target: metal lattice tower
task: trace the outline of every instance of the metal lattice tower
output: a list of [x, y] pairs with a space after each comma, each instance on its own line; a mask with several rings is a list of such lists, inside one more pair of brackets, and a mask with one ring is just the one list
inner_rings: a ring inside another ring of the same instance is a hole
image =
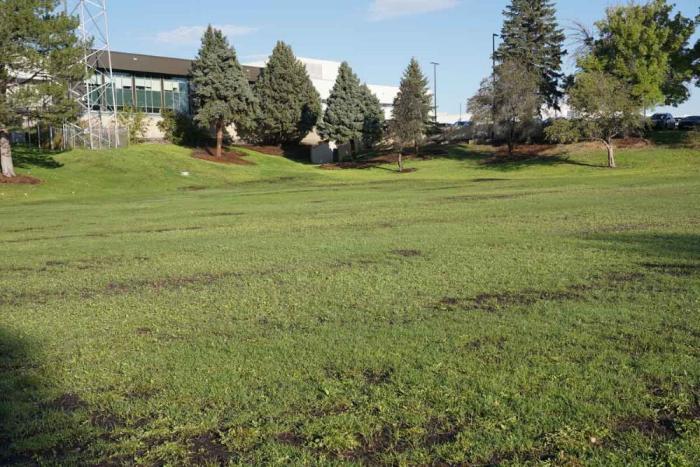
[[84, 145], [92, 149], [110, 148], [119, 146], [119, 137], [115, 90], [113, 76], [106, 0], [63, 0], [66, 14], [77, 17], [80, 21], [78, 34], [85, 48], [82, 61], [86, 70], [87, 82], [75, 83], [71, 86], [71, 94], [81, 106], [85, 127], [76, 125], [76, 128], [82, 136]]

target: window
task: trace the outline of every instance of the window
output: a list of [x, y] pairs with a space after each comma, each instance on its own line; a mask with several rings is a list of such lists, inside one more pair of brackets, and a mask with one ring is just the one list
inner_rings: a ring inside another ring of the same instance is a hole
[[189, 85], [187, 80], [183, 78], [163, 78], [163, 94], [164, 108], [173, 110], [176, 112], [188, 114], [190, 109], [189, 106]]

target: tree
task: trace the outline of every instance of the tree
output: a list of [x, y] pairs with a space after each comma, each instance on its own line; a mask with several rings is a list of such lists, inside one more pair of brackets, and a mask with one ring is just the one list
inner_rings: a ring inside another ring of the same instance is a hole
[[[431, 105], [431, 98], [428, 86], [428, 80], [424, 75], [416, 59], [412, 58], [402, 78], [398, 94], [394, 101], [393, 114], [393, 135], [401, 146], [414, 146], [416, 155], [418, 155], [419, 145], [423, 139], [430, 119]], [[403, 172], [403, 160], [400, 148], [398, 161], [399, 172]]]
[[142, 142], [147, 130], [146, 115], [136, 107], [125, 107], [122, 111], [118, 113], [118, 121], [120, 126], [127, 129], [128, 140], [129, 144], [134, 144]]
[[385, 120], [385, 114], [378, 97], [371, 91], [367, 85], [362, 85], [360, 89], [361, 91], [363, 106], [363, 128], [362, 132], [364, 144], [368, 147], [372, 147], [382, 139]]
[[202, 44], [197, 57], [193, 62], [191, 71], [193, 88], [193, 94], [196, 111], [195, 119], [203, 125], [215, 127], [216, 135], [216, 156], [221, 157], [225, 127], [233, 123], [242, 130], [252, 125], [252, 121], [255, 99], [235, 52], [221, 31], [209, 26], [202, 39]]
[[637, 98], [633, 95], [629, 85], [618, 78], [607, 73], [598, 71], [584, 71], [576, 75], [574, 84], [569, 93], [569, 103], [576, 116], [575, 120], [571, 121], [567, 124], [560, 123], [551, 127], [546, 130], [548, 138], [555, 142], [564, 142], [564, 136], [570, 138], [572, 129], [576, 128], [583, 138], [602, 142], [606, 146], [608, 157], [608, 167], [615, 168], [616, 164], [614, 152], [613, 138], [643, 127], [644, 123], [641, 113], [642, 109]]
[[15, 176], [8, 129], [21, 123], [23, 118], [40, 118], [49, 122], [58, 122], [75, 120], [80, 112], [77, 103], [68, 96], [69, 82], [80, 82], [86, 78], [84, 68], [80, 60], [83, 54], [83, 46], [75, 34], [78, 24], [77, 20], [57, 11], [59, 0], [5, 0], [0, 3], [0, 157], [3, 175], [10, 177]]
[[579, 61], [579, 67], [588, 71], [603, 71], [616, 77], [629, 85], [631, 94], [645, 110], [660, 104], [677, 105], [687, 100], [690, 94], [687, 85], [693, 77], [693, 53], [687, 44], [695, 29], [695, 22], [679, 13], [671, 17], [673, 5], [668, 5], [665, 0], [653, 0], [645, 4], [630, 4], [607, 8], [606, 18], [596, 23], [598, 36], [590, 39], [590, 53], [583, 56]]
[[483, 80], [479, 92], [468, 101], [468, 110], [472, 115], [472, 120], [477, 124], [493, 124], [506, 130], [505, 135], [509, 153], [512, 154], [515, 142], [519, 139], [523, 131], [539, 114], [538, 77], [535, 73], [528, 70], [525, 64], [509, 60], [500, 65], [495, 80], [491, 78]]
[[254, 89], [259, 105], [251, 138], [269, 144], [298, 143], [315, 127], [321, 114], [321, 99], [312, 82], [303, 63], [297, 60], [291, 48], [283, 42], [278, 42], [260, 78], [255, 84]]
[[501, 32], [502, 42], [497, 51], [496, 58], [501, 62], [514, 61], [522, 64], [529, 73], [533, 73], [538, 77], [539, 83], [540, 104], [558, 109], [558, 103], [562, 95], [560, 88], [560, 83], [563, 76], [561, 72], [562, 58], [566, 53], [563, 49], [563, 44], [565, 37], [563, 30], [559, 28], [556, 18], [556, 10], [551, 0], [513, 0], [504, 12], [505, 20]]
[[352, 70], [347, 62], [343, 62], [339, 68], [338, 75], [327, 102], [327, 107], [322, 122], [319, 126], [319, 132], [322, 138], [335, 141], [341, 144], [351, 143], [362, 138], [363, 134], [365, 115], [365, 102], [361, 85], [359, 80]]

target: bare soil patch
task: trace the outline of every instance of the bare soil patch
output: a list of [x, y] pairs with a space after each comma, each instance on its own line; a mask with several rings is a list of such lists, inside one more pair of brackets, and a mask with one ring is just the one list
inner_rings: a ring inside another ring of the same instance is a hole
[[678, 277], [682, 277], [691, 276], [696, 274], [700, 274], [700, 264], [672, 263], [641, 263], [642, 266], [650, 270]]
[[219, 465], [228, 465], [229, 462], [238, 456], [223, 445], [220, 434], [215, 432], [207, 432], [192, 438], [188, 442], [190, 453], [189, 462], [193, 465], [205, 465], [213, 463]]
[[396, 250], [392, 250], [391, 253], [392, 253], [399, 256], [406, 257], [415, 257], [422, 256], [422, 254], [420, 251], [411, 249], [398, 249]]
[[458, 436], [459, 432], [455, 424], [448, 420], [433, 417], [428, 422], [425, 427], [427, 433], [425, 440], [425, 444], [429, 446], [433, 446], [446, 444], [454, 442]]
[[31, 176], [21, 175], [9, 178], [4, 176], [0, 174], [0, 184], [17, 184], [36, 185], [42, 183], [42, 180]]
[[236, 151], [223, 151], [220, 158], [215, 156], [215, 149], [211, 148], [206, 148], [202, 149], [197, 149], [193, 151], [192, 156], [197, 159], [205, 160], [219, 163], [239, 165], [255, 165], [255, 163], [245, 159], [246, 155]]
[[87, 403], [81, 399], [78, 395], [71, 393], [66, 393], [44, 405], [45, 407], [49, 408], [63, 411], [68, 412], [73, 412], [82, 408], [87, 407]]

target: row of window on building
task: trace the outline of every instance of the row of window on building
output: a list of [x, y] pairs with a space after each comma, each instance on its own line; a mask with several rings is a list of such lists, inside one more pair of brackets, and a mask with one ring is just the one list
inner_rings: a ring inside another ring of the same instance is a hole
[[134, 108], [146, 113], [160, 113], [165, 109], [171, 110], [182, 113], [190, 113], [189, 94], [189, 81], [185, 78], [162, 76], [143, 76], [132, 74], [114, 72], [113, 77], [113, 83], [105, 83], [108, 87], [107, 92], [101, 93], [96, 89], [102, 85], [100, 76], [96, 75], [88, 81], [88, 85], [94, 90], [92, 102], [97, 102], [101, 94], [105, 100], [104, 104], [109, 108], [113, 106], [111, 89], [113, 85], [117, 109]]

